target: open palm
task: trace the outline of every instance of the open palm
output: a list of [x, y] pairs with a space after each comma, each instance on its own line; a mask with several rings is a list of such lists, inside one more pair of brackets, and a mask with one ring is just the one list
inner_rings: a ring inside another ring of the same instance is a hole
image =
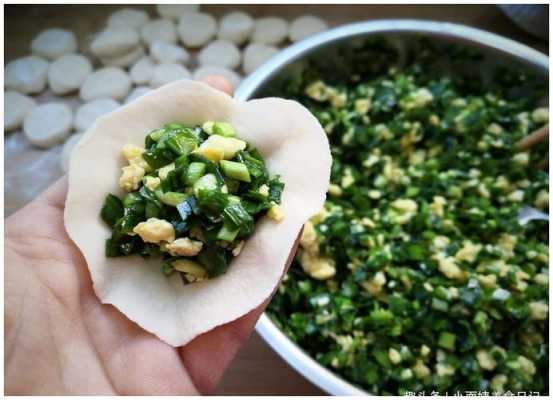
[[[84, 258], [65, 232], [63, 221], [63, 212], [68, 180], [63, 178], [48, 191], [6, 220], [5, 239], [5, 394], [110, 394], [133, 395], [198, 394], [212, 391], [241, 345], [248, 339], [266, 303], [239, 319], [216, 328], [180, 348], [171, 347], [129, 320], [113, 306], [100, 303], [94, 292]], [[220, 84], [209, 82], [221, 88]]]

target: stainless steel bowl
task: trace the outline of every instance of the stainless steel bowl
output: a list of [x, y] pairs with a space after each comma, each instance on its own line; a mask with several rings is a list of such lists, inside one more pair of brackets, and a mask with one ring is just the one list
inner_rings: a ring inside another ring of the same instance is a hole
[[[413, 20], [378, 20], [347, 25], [330, 30], [302, 41], [282, 51], [264, 64], [240, 85], [236, 93], [236, 97], [243, 100], [259, 97], [274, 96], [279, 94], [279, 85], [284, 79], [299, 73], [306, 67], [308, 60], [323, 61], [334, 76], [347, 72], [347, 62], [338, 51], [353, 47], [356, 43], [369, 37], [384, 36], [401, 47], [408, 46], [414, 36], [425, 35], [437, 44], [448, 43], [457, 43], [473, 49], [478, 49], [485, 57], [484, 62], [465, 66], [485, 75], [493, 66], [504, 65], [534, 72], [541, 79], [548, 81], [548, 57], [543, 54], [524, 45], [498, 35], [465, 26], [450, 23]], [[367, 393], [343, 379], [319, 364], [280, 331], [267, 316], [263, 314], [255, 329], [273, 349], [300, 373], [320, 388], [334, 395], [366, 395]]]

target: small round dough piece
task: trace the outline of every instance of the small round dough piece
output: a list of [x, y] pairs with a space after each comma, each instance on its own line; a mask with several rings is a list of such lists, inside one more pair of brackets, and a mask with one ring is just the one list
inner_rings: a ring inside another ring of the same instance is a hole
[[322, 32], [328, 29], [327, 23], [322, 19], [316, 16], [310, 15], [305, 15], [297, 18], [291, 23], [290, 28], [289, 37], [292, 42], [296, 42], [304, 39], [315, 34]]
[[35, 100], [18, 92], [12, 91], [4, 92], [4, 130], [7, 131], [13, 130], [19, 128], [28, 114], [36, 105]]
[[125, 100], [125, 104], [127, 104], [131, 102], [152, 90], [151, 88], [144, 86], [139, 86], [134, 89]]
[[254, 27], [254, 20], [245, 12], [238, 11], [236, 12], [232, 12], [226, 15], [221, 19], [218, 34], [218, 39], [230, 41], [238, 45], [240, 45], [246, 42], [252, 34]]
[[138, 85], [149, 84], [152, 76], [155, 65], [156, 65], [150, 57], [146, 56], [137, 61], [130, 69], [130, 76], [133, 83]]
[[276, 17], [265, 17], [267, 18], [262, 18], [255, 21], [254, 30], [252, 36], [252, 42], [270, 45], [277, 45], [283, 42], [288, 37], [288, 22], [282, 18]]
[[62, 103], [53, 102], [51, 103], [45, 103], [34, 107], [26, 117], [23, 125], [24, 133], [31, 143], [40, 147], [48, 148], [64, 140], [71, 130], [73, 120], [73, 116], [70, 107]]
[[92, 73], [92, 64], [85, 56], [77, 54], [67, 54], [50, 64], [48, 71], [48, 80], [49, 86], [54, 93], [57, 94], [62, 95], [79, 89], [88, 76]]
[[111, 112], [120, 107], [120, 103], [112, 99], [105, 98], [103, 99], [99, 99], [93, 100], [82, 105], [78, 108], [75, 115], [74, 126], [77, 130], [85, 131], [100, 117]]
[[198, 55], [198, 63], [201, 65], [216, 65], [233, 69], [239, 66], [241, 61], [241, 52], [235, 44], [228, 41], [218, 40], [213, 42], [212, 42], [201, 50]]
[[131, 65], [145, 55], [144, 47], [140, 45], [134, 49], [127, 53], [123, 55], [115, 57], [106, 57], [100, 59], [104, 66], [117, 67], [125, 68]]
[[161, 41], [157, 41], [151, 44], [150, 53], [153, 59], [159, 63], [178, 63], [187, 64], [190, 59], [188, 52], [183, 48], [179, 46]]
[[82, 100], [87, 101], [102, 98], [111, 98], [117, 100], [122, 100], [127, 96], [131, 88], [131, 80], [128, 74], [123, 69], [114, 67], [107, 67], [93, 72], [92, 74], [88, 76], [80, 90], [80, 96]]
[[72, 151], [84, 134], [83, 132], [71, 135], [64, 143], [60, 157], [60, 167], [64, 172], [68, 172], [69, 168], [69, 164], [70, 158]]
[[136, 29], [128, 27], [111, 27], [101, 32], [100, 32], [92, 42], [90, 48], [93, 54], [100, 58], [108, 58], [121, 56], [127, 54], [136, 48], [139, 44], [139, 36]]
[[151, 79], [150, 86], [157, 88], [162, 86], [168, 83], [182, 79], [191, 79], [191, 74], [185, 67], [180, 64], [172, 64], [160, 64], [155, 67]]
[[155, 6], [158, 13], [161, 17], [166, 18], [177, 20], [182, 14], [193, 12], [197, 12], [199, 9], [199, 4], [159, 4]]
[[180, 39], [185, 46], [194, 48], [202, 46], [209, 42], [212, 37], [216, 34], [217, 28], [216, 20], [210, 15], [205, 13], [192, 12], [184, 14], [180, 17], [177, 29]]
[[262, 44], [252, 43], [245, 48], [244, 53], [243, 68], [245, 73], [248, 74], [252, 73], [253, 71], [273, 56], [278, 53], [279, 49], [276, 47]]
[[156, 41], [162, 41], [170, 43], [177, 43], [177, 31], [176, 24], [170, 20], [164, 19], [157, 19], [149, 22], [142, 26], [140, 30], [140, 34], [143, 41], [149, 46]]
[[108, 27], [122, 27], [139, 28], [145, 24], [149, 21], [149, 15], [145, 11], [129, 8], [123, 8], [112, 13], [109, 17], [107, 23]]
[[46, 85], [49, 62], [37, 56], [32, 55], [11, 61], [7, 64], [4, 71], [4, 85], [6, 89], [20, 92], [24, 94], [38, 93], [42, 91]]
[[200, 81], [204, 80], [207, 76], [214, 76], [216, 75], [221, 76], [228, 80], [231, 84], [233, 88], [236, 88], [240, 82], [242, 78], [239, 74], [232, 70], [223, 67], [206, 65], [207, 66], [202, 66], [195, 70], [193, 74], [193, 79]]
[[35, 54], [51, 60], [54, 60], [66, 54], [77, 52], [78, 46], [76, 37], [74, 33], [67, 30], [56, 28], [44, 30], [34, 38], [31, 44], [31, 51]]

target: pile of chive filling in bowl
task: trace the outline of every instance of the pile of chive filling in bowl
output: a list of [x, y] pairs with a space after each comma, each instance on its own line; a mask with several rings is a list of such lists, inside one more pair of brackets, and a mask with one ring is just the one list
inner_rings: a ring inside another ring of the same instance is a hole
[[312, 63], [301, 78], [289, 79], [282, 93], [268, 93], [298, 100], [308, 107], [328, 133], [333, 159], [331, 182], [324, 208], [304, 228], [298, 253], [268, 309], [271, 319], [289, 337], [316, 360], [350, 382], [375, 395], [436, 394], [496, 394], [521, 392], [546, 395], [548, 390], [548, 222], [533, 221], [522, 227], [516, 217], [524, 204], [548, 212], [548, 174], [536, 167], [547, 155], [547, 143], [520, 153], [514, 143], [548, 122], [548, 109], [542, 105], [548, 94], [545, 84], [527, 74], [499, 67], [485, 84], [473, 71], [478, 70], [482, 56], [460, 47], [437, 48], [426, 39], [413, 43], [413, 48], [401, 57], [395, 47], [380, 38], [353, 50], [351, 58], [341, 55], [347, 72]]
[[208, 121], [200, 127], [190, 127], [177, 123], [170, 123], [146, 135], [144, 148], [130, 144], [124, 146], [121, 153], [129, 164], [123, 167], [119, 183], [120, 187], [128, 193], [121, 199], [115, 195], [108, 193], [100, 216], [112, 229], [112, 236], [106, 241], [105, 256], [114, 257], [138, 254], [144, 257], [157, 256], [161, 257], [162, 272], [168, 275], [179, 272], [185, 283], [199, 282], [226, 273], [232, 258], [238, 256], [248, 237], [254, 233], [256, 220], [265, 215], [277, 222], [285, 218], [279, 205], [284, 185], [277, 176], [271, 177], [267, 170], [262, 155], [245, 141], [236, 137], [235, 129], [229, 123]]

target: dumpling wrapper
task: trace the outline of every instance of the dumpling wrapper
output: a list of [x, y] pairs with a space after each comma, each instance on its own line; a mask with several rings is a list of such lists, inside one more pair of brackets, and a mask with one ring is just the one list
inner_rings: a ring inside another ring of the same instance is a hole
[[[74, 149], [70, 162], [69, 185], [65, 211], [65, 224], [68, 234], [80, 249], [88, 264], [96, 294], [102, 302], [112, 304], [138, 325], [173, 346], [182, 346], [204, 332], [243, 316], [267, 299], [278, 284], [295, 240], [305, 222], [322, 208], [329, 182], [331, 159], [327, 137], [317, 120], [298, 102], [274, 98], [239, 101], [200, 82], [182, 80], [164, 86], [97, 120]], [[281, 206], [286, 216], [279, 224], [265, 217], [258, 221], [254, 233], [246, 243], [240, 255], [233, 259], [226, 274], [209, 280], [184, 286], [178, 274], [168, 277], [161, 274], [159, 258], [144, 259], [139, 256], [106, 258], [104, 246], [112, 231], [101, 219], [99, 214], [107, 193], [124, 194], [117, 184], [124, 161], [121, 155], [122, 147], [128, 143], [142, 146], [147, 133], [169, 122], [179, 122], [192, 126], [201, 124], [208, 120], [227, 121], [235, 127], [238, 137], [248, 141], [262, 152], [271, 175], [279, 174], [285, 185]]]

